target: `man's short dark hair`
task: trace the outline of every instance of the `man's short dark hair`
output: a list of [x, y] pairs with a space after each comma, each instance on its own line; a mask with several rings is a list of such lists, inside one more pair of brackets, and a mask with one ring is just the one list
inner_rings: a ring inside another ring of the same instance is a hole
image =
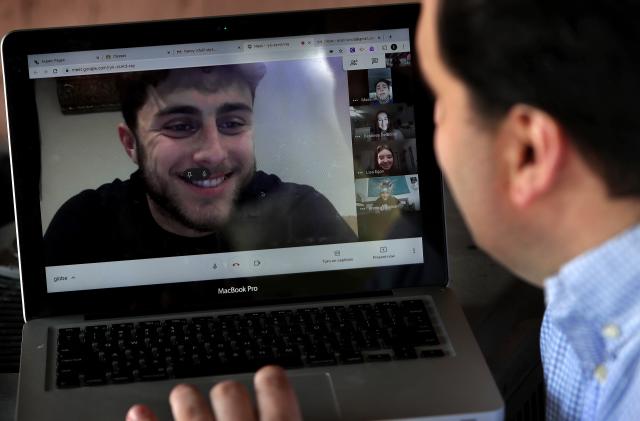
[[637, 21], [640, 2], [636, 0], [441, 0], [438, 15], [438, 33], [441, 55], [446, 65], [470, 90], [474, 107], [483, 119], [489, 122], [498, 121], [514, 104], [523, 103], [542, 109], [558, 120], [591, 167], [604, 178], [611, 196], [640, 196], [640, 114], [638, 106], [640, 99], [640, 26]]
[[[156, 87], [167, 78], [172, 71], [189, 70], [191, 69], [165, 69], [158, 70], [124, 73], [120, 75], [117, 80], [117, 84], [123, 116], [126, 123], [133, 132], [137, 129], [137, 113], [147, 100], [148, 90], [150, 86]], [[258, 84], [263, 77], [266, 71], [265, 65], [261, 63], [229, 65], [202, 67], [198, 69], [205, 73], [217, 72], [230, 79], [241, 80], [246, 82], [250, 89], [253, 99]]]
[[375, 82], [374, 86], [377, 87], [377, 85], [381, 82], [386, 84], [389, 89], [391, 86], [391, 81], [389, 79], [381, 78], [383, 79], [379, 79]]

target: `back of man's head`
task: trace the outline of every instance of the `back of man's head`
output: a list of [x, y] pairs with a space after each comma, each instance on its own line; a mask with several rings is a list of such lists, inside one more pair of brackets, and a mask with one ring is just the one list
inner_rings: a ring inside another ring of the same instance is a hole
[[523, 103], [542, 109], [557, 119], [591, 167], [604, 178], [611, 196], [640, 196], [640, 117], [638, 107], [640, 96], [640, 26], [637, 22], [640, 0], [440, 0], [437, 25], [440, 53], [446, 65], [470, 90], [474, 106], [479, 115], [488, 122], [497, 122], [514, 104]]

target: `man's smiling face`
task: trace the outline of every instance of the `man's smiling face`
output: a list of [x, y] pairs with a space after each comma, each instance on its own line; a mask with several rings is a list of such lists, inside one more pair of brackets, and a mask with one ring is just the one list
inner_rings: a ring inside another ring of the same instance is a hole
[[386, 82], [382, 81], [379, 81], [376, 85], [376, 94], [379, 102], [382, 103], [388, 103], [390, 100], [390, 90], [389, 86]]
[[[201, 236], [215, 231], [227, 222], [233, 210], [234, 204], [242, 188], [248, 184], [255, 172], [252, 120], [253, 97], [249, 86], [241, 78], [209, 69], [188, 69], [171, 72], [167, 78], [155, 87], [148, 87], [146, 101], [137, 114], [136, 145], [136, 160], [144, 176], [150, 208], [155, 220], [166, 230], [185, 236]], [[187, 169], [206, 169], [206, 178], [199, 180], [187, 177]]]

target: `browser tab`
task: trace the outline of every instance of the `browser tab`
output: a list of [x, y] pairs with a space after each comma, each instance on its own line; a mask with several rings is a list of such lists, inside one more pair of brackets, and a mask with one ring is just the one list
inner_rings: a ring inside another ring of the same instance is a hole
[[56, 65], [60, 65], [65, 63], [65, 58], [63, 57], [53, 57], [51, 58], [44, 58], [40, 60], [36, 60], [33, 62], [37, 61], [37, 65], [49, 66]]
[[262, 51], [267, 50], [271, 51], [299, 49], [307, 49], [314, 46], [314, 38], [291, 38], [289, 39], [259, 40], [255, 40], [247, 41], [243, 44], [245, 51]]

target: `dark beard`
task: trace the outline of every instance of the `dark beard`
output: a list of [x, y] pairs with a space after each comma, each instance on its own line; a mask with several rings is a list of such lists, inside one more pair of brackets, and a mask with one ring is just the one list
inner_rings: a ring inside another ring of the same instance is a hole
[[213, 232], [219, 228], [216, 223], [198, 223], [187, 217], [177, 205], [167, 196], [156, 189], [154, 184], [148, 180], [148, 176], [143, 166], [142, 168], [142, 178], [148, 197], [157, 205], [162, 209], [173, 219], [185, 227], [204, 234]]
[[[205, 221], [199, 222], [189, 218], [175, 202], [154, 182], [153, 177], [147, 169], [147, 157], [145, 149], [140, 143], [137, 136], [135, 135], [136, 147], [138, 154], [138, 164], [145, 190], [149, 198], [174, 220], [183, 226], [190, 229], [203, 234], [208, 234], [214, 232], [220, 228], [219, 224], [214, 221], [207, 222]], [[238, 198], [234, 198], [234, 207]]]

